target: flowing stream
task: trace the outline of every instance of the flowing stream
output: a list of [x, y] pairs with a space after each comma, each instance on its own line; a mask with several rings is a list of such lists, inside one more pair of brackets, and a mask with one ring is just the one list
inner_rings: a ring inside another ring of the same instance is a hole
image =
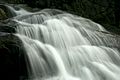
[[[28, 65], [29, 69], [28, 71], [29, 77], [27, 80], [120, 80], [120, 53], [118, 50], [117, 46], [119, 46], [118, 39], [114, 38], [114, 36], [110, 34], [106, 34], [106, 33], [110, 33], [106, 30], [100, 25], [90, 20], [76, 15], [70, 14], [60, 10], [52, 9], [45, 9], [38, 12], [33, 12], [35, 13], [28, 12], [23, 9], [19, 10], [21, 11], [13, 11], [15, 12], [17, 16], [12, 19], [17, 23], [17, 27], [16, 28], [17, 34], [14, 34], [17, 36], [21, 39], [24, 45], [28, 59], [28, 62], [25, 63], [31, 63]], [[12, 7], [11, 10], [13, 10]]]

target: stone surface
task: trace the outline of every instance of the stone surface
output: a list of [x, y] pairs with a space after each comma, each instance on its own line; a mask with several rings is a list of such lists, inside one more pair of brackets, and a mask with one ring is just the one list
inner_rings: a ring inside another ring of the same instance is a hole
[[20, 80], [20, 78], [28, 77], [27, 76], [27, 72], [25, 60], [25, 53], [22, 43], [19, 39], [20, 38], [18, 38], [12, 34], [0, 32], [0, 73], [1, 79], [6, 80]]

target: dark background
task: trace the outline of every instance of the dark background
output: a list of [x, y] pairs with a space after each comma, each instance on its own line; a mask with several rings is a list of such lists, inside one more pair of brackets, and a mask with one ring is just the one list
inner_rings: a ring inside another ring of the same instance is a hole
[[37, 8], [36, 7], [41, 9], [48, 8], [53, 8], [63, 10], [68, 12], [74, 14], [87, 18], [88, 18], [102, 25], [108, 30], [111, 32], [118, 34], [120, 34], [120, 0], [1, 0], [1, 3], [5, 3], [20, 4], [26, 4], [31, 7], [33, 8]]

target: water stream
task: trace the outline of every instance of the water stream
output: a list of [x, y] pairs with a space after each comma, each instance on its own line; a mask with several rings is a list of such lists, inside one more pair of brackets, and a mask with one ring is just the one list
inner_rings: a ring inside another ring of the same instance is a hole
[[90, 20], [76, 15], [70, 14], [60, 10], [52, 9], [45, 9], [38, 12], [31, 13], [22, 9], [19, 11], [14, 11], [15, 13], [19, 15], [13, 18], [13, 19], [17, 24], [16, 30], [17, 32], [15, 35], [19, 37], [22, 41], [24, 45], [28, 59], [29, 59], [30, 67], [28, 74], [29, 74], [29, 79], [27, 80], [120, 80], [120, 53], [118, 50], [115, 46], [119, 46], [117, 39], [115, 39], [113, 35], [107, 34], [106, 35], [102, 32], [105, 32], [110, 33], [106, 30], [100, 25]]

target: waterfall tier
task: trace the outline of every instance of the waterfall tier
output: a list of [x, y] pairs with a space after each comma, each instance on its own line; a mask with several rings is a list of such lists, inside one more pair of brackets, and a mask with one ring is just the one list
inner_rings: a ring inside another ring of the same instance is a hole
[[112, 35], [100, 25], [88, 19], [67, 13], [59, 10], [51, 9], [47, 9], [43, 10], [39, 11], [41, 12], [32, 13], [26, 12], [22, 13], [22, 10], [19, 15], [13, 18], [13, 22], [14, 20], [17, 24], [16, 28], [17, 34], [14, 34], [17, 36], [21, 39], [24, 45], [28, 59], [29, 59], [28, 63], [31, 63], [27, 66], [29, 66], [29, 72], [28, 72], [30, 80], [120, 80], [120, 53], [118, 49], [120, 44], [119, 42], [120, 38], [120, 37], [116, 38], [117, 36]]

